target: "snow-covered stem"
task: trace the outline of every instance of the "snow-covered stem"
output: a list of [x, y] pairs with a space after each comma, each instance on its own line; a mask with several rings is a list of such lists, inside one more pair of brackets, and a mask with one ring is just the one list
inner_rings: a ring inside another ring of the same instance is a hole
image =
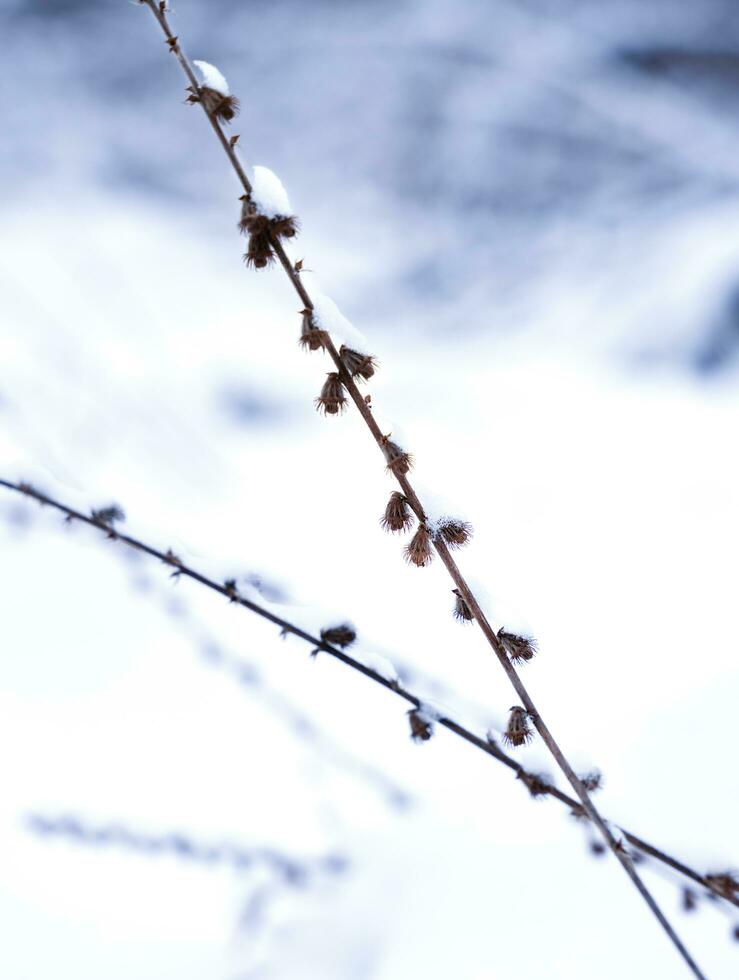
[[[88, 515], [45, 494], [27, 483], [10, 481], [0, 478], [0, 486], [34, 500], [43, 506], [48, 506], [63, 514], [67, 521], [79, 521], [99, 531], [112, 541], [156, 559], [173, 569], [172, 574], [185, 577], [225, 597], [232, 603], [245, 608], [279, 627], [282, 634], [295, 636], [313, 648], [322, 651], [398, 696], [414, 708], [422, 708], [427, 704], [425, 700], [396, 680], [392, 680], [323, 639], [304, 630], [291, 621], [278, 616], [258, 603], [239, 594], [232, 582], [219, 583], [181, 561], [171, 550], [163, 551], [100, 520], [95, 511]], [[739, 899], [716, 886], [707, 875], [703, 875], [666, 852], [622, 827], [618, 827], [626, 841], [638, 850], [698, 884], [717, 897], [739, 907]], [[437, 713], [436, 723], [467, 743], [474, 746], [512, 771], [520, 778], [527, 775], [527, 768], [500, 748], [497, 743], [479, 735], [447, 715]], [[541, 789], [541, 795], [547, 795], [557, 800], [571, 810], [582, 812], [581, 804], [575, 799], [548, 783]]]
[[[704, 976], [639, 876], [630, 857], [618, 844], [592, 802], [588, 793], [548, 728], [474, 595], [441, 537], [437, 535], [432, 543], [509, 679], [538, 733], [575, 792], [590, 819], [690, 969], [697, 978]], [[341, 380], [382, 452], [383, 448], [383, 435], [362, 395], [345, 367], [330, 336], [324, 346], [335, 364]], [[141, 0], [153, 13], [165, 35], [167, 45], [175, 54], [196, 93], [201, 92], [194, 73], [167, 21], [165, 5], [152, 0]], [[272, 235], [274, 251], [306, 309], [313, 310], [312, 301], [278, 238]], [[204, 111], [246, 192], [251, 194], [251, 185], [217, 119], [203, 106]], [[404, 473], [392, 471], [420, 522], [425, 522], [426, 516], [423, 506]]]

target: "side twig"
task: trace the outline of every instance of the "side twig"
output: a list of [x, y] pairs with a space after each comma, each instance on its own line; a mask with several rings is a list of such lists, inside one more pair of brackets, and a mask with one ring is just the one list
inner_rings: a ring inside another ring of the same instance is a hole
[[[702, 977], [702, 973], [637, 873], [630, 856], [621, 848], [592, 802], [588, 793], [548, 728], [471, 589], [442, 538], [434, 534], [432, 542], [459, 593], [492, 649], [537, 731], [578, 797], [581, 805], [673, 944], [696, 977]], [[175, 55], [189, 81], [192, 100], [199, 102], [247, 195], [251, 195], [252, 187], [236, 154], [235, 145], [224, 134], [215, 112], [210, 111], [207, 97], [168, 22], [166, 1], [139, 0], [151, 10], [165, 36], [166, 44]], [[330, 337], [327, 333], [322, 345], [335, 364], [339, 378], [385, 457], [388, 443]], [[278, 236], [270, 231], [269, 236], [272, 248], [308, 314], [314, 310], [314, 305], [295, 268], [287, 256]], [[420, 500], [406, 476], [407, 466], [391, 470], [422, 527], [427, 526], [427, 516]]]
[[[26, 482], [16, 483], [0, 478], [0, 486], [34, 500], [63, 514], [67, 522], [78, 521], [95, 529], [111, 540], [157, 560], [172, 568], [172, 575], [186, 577], [211, 590], [279, 627], [282, 634], [295, 636], [310, 646], [312, 650], [320, 650], [399, 697], [416, 709], [422, 710], [426, 706], [423, 699], [398, 681], [389, 679], [324, 639], [303, 630], [293, 622], [278, 616], [259, 604], [239, 594], [233, 582], [219, 583], [184, 563], [171, 550], [163, 551], [114, 527], [115, 508], [85, 514], [41, 492]], [[536, 780], [534, 796], [550, 796], [580, 816], [587, 815], [577, 800], [527, 771], [523, 765], [506, 753], [488, 737], [481, 737], [452, 718], [442, 715], [435, 718], [436, 723], [467, 743], [475, 747], [513, 772], [531, 792], [532, 780]], [[703, 888], [718, 899], [722, 899], [739, 908], [739, 882], [736, 890], [726, 887], [726, 875], [704, 875], [666, 852], [619, 825], [618, 829], [628, 844]]]

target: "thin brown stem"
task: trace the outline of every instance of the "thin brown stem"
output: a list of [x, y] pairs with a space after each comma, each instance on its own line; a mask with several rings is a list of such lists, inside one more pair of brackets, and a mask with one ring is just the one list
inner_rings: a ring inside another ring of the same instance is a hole
[[[593, 804], [587, 791], [569, 763], [534, 704], [526, 688], [502, 647], [478, 602], [443, 541], [433, 540], [437, 552], [512, 684], [540, 736], [575, 792], [582, 806], [670, 939], [696, 977], [702, 977], [701, 972], [639, 876], [630, 857], [618, 844]], [[336, 366], [345, 387], [381, 450], [382, 434], [370, 410], [344, 366], [331, 340], [325, 347]], [[200, 89], [189, 62], [171, 31], [165, 13], [166, 4], [158, 3], [154, 0], [143, 0], [153, 13], [165, 35], [168, 46], [176, 55], [195, 92], [199, 93]], [[201, 99], [200, 103], [247, 194], [251, 192], [251, 186], [233, 148], [225, 136], [219, 123]], [[313, 303], [277, 237], [272, 235], [273, 249], [305, 307], [312, 310]], [[395, 474], [398, 482], [420, 520], [424, 520], [425, 514], [420, 500], [405, 475]]]
[[[170, 551], [163, 551], [51, 497], [26, 483], [17, 483], [0, 478], [0, 486], [58, 511], [69, 521], [79, 521], [104, 534], [111, 540], [157, 560], [173, 568], [176, 575], [187, 577], [279, 627], [283, 634], [291, 634], [310, 645], [312, 649], [319, 649], [393, 693], [417, 709], [425, 703], [421, 697], [398, 682], [389, 679], [321, 638], [303, 630], [291, 621], [275, 615], [261, 605], [238, 594], [231, 585], [219, 583], [184, 563]], [[718, 889], [708, 878], [664, 851], [620, 826], [626, 840], [642, 852], [703, 887], [714, 895], [739, 907], [739, 900]], [[524, 766], [506, 753], [488, 737], [481, 737], [449, 716], [438, 717], [438, 724], [459, 738], [480, 750], [515, 773], [518, 777], [530, 775]], [[542, 783], [540, 793], [554, 798], [573, 811], [582, 812], [581, 805], [573, 798], [549, 783]]]

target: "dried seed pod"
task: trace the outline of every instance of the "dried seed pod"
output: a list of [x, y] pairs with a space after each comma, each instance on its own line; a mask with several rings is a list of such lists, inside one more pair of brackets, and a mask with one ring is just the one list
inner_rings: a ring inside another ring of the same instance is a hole
[[578, 777], [585, 790], [590, 793], [599, 790], [603, 784], [603, 777], [601, 772], [596, 769], [579, 776]]
[[274, 255], [270, 233], [269, 220], [258, 214], [252, 224], [252, 230], [250, 230], [247, 250], [243, 257], [244, 262], [250, 267], [257, 269], [265, 268], [274, 261]]
[[695, 890], [687, 886], [682, 889], [681, 895], [682, 901], [682, 910], [689, 913], [693, 911], [697, 908], [698, 902], [698, 896]]
[[536, 652], [536, 642], [531, 638], [508, 632], [502, 628], [498, 631], [497, 636], [512, 663], [518, 663], [530, 661], [534, 656]]
[[209, 115], [226, 122], [231, 122], [240, 111], [240, 102], [234, 95], [227, 95], [208, 87], [201, 87], [199, 95], [190, 88], [191, 93], [186, 101], [191, 104], [201, 102]]
[[534, 799], [548, 794], [551, 787], [551, 782], [548, 776], [542, 773], [530, 773], [522, 770], [517, 773], [517, 778], [521, 780], [527, 788]]
[[451, 549], [460, 547], [468, 541], [472, 534], [472, 527], [469, 523], [455, 519], [449, 518], [444, 518], [438, 523], [437, 532]]
[[299, 233], [299, 221], [295, 216], [287, 215], [278, 215], [271, 219], [271, 223], [272, 233], [279, 238], [293, 238]]
[[125, 520], [125, 515], [121, 507], [115, 504], [91, 511], [91, 519], [96, 523], [102, 525], [110, 526], [116, 522]]
[[589, 849], [591, 853], [596, 857], [600, 857], [604, 855], [607, 850], [606, 845], [599, 840], [594, 839], [589, 842]]
[[427, 716], [420, 708], [414, 708], [408, 712], [412, 741], [427, 741], [432, 737], [433, 731], [433, 726], [432, 719]]
[[368, 381], [374, 374], [377, 364], [375, 358], [369, 355], [362, 354], [352, 349], [342, 345], [339, 352], [344, 365], [352, 377], [356, 377]]
[[453, 614], [456, 619], [461, 622], [471, 622], [474, 617], [467, 603], [460, 593], [456, 588], [452, 590], [456, 597]]
[[231, 602], [236, 602], [238, 598], [238, 594], [236, 580], [232, 578], [224, 581], [223, 586], [226, 594]]
[[356, 630], [349, 624], [345, 623], [330, 627], [321, 630], [321, 639], [325, 642], [343, 648], [350, 646], [356, 639]]
[[424, 567], [431, 562], [433, 555], [430, 532], [425, 524], [420, 523], [414, 535], [404, 551], [404, 556], [406, 561], [419, 567]]
[[398, 491], [393, 491], [391, 495], [385, 510], [384, 516], [381, 520], [381, 525], [385, 531], [396, 532], [407, 531], [412, 526], [413, 520], [413, 515], [408, 504], [407, 498], [403, 494]]
[[412, 456], [404, 451], [394, 442], [390, 440], [389, 436], [384, 436], [382, 440], [382, 448], [387, 464], [387, 469], [392, 471], [397, 475], [404, 475], [408, 473], [412, 465]]
[[324, 347], [328, 339], [327, 332], [319, 328], [316, 324], [311, 310], [305, 309], [301, 311], [302, 315], [301, 336], [299, 340], [300, 345], [305, 349], [314, 351]]
[[511, 706], [510, 713], [505, 733], [503, 735], [503, 739], [505, 743], [511, 746], [520, 746], [529, 742], [533, 737], [533, 732], [527, 721], [528, 712], [522, 706]]
[[338, 373], [332, 372], [328, 374], [320, 394], [315, 400], [317, 410], [325, 415], [338, 415], [343, 411], [346, 405], [346, 399], [343, 386]]
[[739, 897], [739, 877], [734, 871], [725, 871], [725, 872], [706, 874], [706, 881], [715, 891], [730, 899]]

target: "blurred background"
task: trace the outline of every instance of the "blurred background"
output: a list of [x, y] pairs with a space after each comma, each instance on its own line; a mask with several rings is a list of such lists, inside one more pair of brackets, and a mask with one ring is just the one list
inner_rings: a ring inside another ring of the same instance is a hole
[[[268, 2], [178, 0], [171, 21], [187, 54], [217, 64], [243, 105], [235, 124], [245, 165], [266, 164], [282, 178], [304, 231], [290, 248], [370, 341], [381, 366], [368, 388], [382, 424], [416, 456], [417, 488], [476, 527], [461, 568], [483, 586], [492, 622], [536, 635], [541, 655], [523, 669], [535, 700], [577, 769], [603, 769], [602, 812], [705, 872], [737, 867], [736, 604], [739, 303], [739, 26], [730, 0], [600, 0]], [[14, 980], [62, 977], [152, 980], [338, 980], [685, 977], [685, 970], [614, 861], [592, 856], [586, 831], [553, 801], [533, 801], [507, 770], [445, 733], [413, 745], [402, 702], [238, 608], [82, 527], [5, 492], [0, 500], [0, 733], [4, 744], [0, 801], [0, 976]], [[478, 732], [500, 731], [514, 697], [479, 633], [452, 620], [450, 584], [439, 566], [408, 568], [378, 522], [393, 485], [355, 413], [324, 420], [312, 407], [330, 364], [298, 349], [299, 308], [281, 270], [245, 271], [237, 229], [240, 190], [199, 108], [185, 106], [185, 80], [149, 11], [121, 0], [0, 1], [3, 44], [0, 270], [0, 477], [26, 480], [84, 511], [116, 502], [127, 512], [126, 528], [312, 630], [348, 619], [358, 628], [357, 658], [391, 665], [420, 691]], [[710, 978], [737, 976], [739, 957], [730, 906], [702, 901], [691, 916], [681, 912], [680, 884], [647, 863], [643, 876]], [[533, 770], [554, 772], [536, 741], [518, 755]]]

